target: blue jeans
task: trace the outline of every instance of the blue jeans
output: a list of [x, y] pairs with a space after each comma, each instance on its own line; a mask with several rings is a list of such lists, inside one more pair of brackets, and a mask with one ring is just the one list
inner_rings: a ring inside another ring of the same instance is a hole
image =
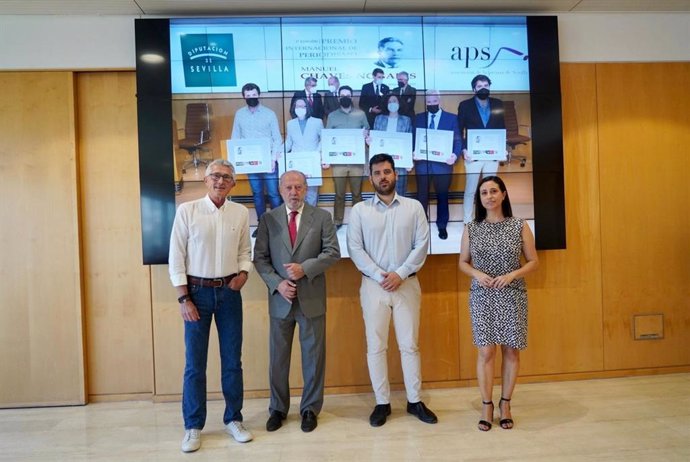
[[407, 187], [408, 174], [407, 169], [403, 168], [396, 168], [395, 170], [398, 175], [396, 185], [396, 190], [397, 194], [404, 197], [406, 193]]
[[239, 291], [234, 291], [226, 287], [215, 288], [198, 286], [189, 284], [188, 290], [201, 318], [194, 322], [185, 321], [185, 366], [183, 388], [182, 407], [185, 429], [203, 429], [206, 418], [206, 376], [209, 336], [212, 319], [214, 316], [218, 333], [221, 362], [221, 383], [226, 405], [223, 420], [225, 424], [234, 421], [242, 421], [243, 391], [243, 380], [241, 358], [242, 336], [242, 299]]
[[277, 167], [272, 173], [263, 173], [247, 174], [252, 192], [255, 209], [258, 219], [262, 216], [266, 209], [265, 193], [268, 194], [270, 204], [272, 209], [279, 207], [283, 201], [279, 193], [278, 180]]

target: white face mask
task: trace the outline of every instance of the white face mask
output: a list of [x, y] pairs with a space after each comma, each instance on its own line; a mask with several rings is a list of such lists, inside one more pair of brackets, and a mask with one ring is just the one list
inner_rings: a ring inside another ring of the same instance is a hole
[[335, 93], [336, 89], [337, 89], [335, 85], [329, 85], [329, 90], [333, 93]]
[[389, 112], [393, 113], [398, 112], [399, 108], [399, 103], [392, 102], [387, 105]]
[[376, 78], [374, 81], [375, 84], [377, 85], [381, 85], [383, 79], [381, 78]]
[[301, 119], [305, 117], [307, 112], [306, 108], [300, 107], [296, 108], [295, 109], [295, 113], [297, 116], [297, 117]]

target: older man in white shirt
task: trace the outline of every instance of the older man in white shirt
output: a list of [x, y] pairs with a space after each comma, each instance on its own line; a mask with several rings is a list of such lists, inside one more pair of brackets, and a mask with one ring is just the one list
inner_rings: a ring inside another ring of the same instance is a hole
[[180, 204], [176, 214], [170, 239], [169, 268], [170, 278], [177, 291], [181, 315], [184, 321], [185, 359], [182, 405], [185, 433], [181, 451], [190, 452], [198, 450], [201, 444], [200, 435], [206, 421], [206, 369], [210, 328], [214, 317], [218, 333], [221, 364], [221, 381], [225, 404], [223, 421], [228, 432], [239, 442], [249, 442], [254, 436], [242, 425], [243, 385], [241, 358], [242, 334], [242, 301], [240, 290], [246, 282], [251, 268], [248, 210], [244, 206], [228, 201], [227, 196], [235, 183], [233, 166], [229, 161], [218, 159], [207, 166], [204, 181], [209, 192], [204, 198]]
[[420, 202], [395, 194], [396, 175], [393, 158], [387, 154], [377, 154], [370, 159], [370, 181], [376, 192], [372, 199], [358, 203], [352, 208], [347, 235], [347, 245], [351, 259], [363, 275], [360, 292], [367, 342], [367, 358], [370, 376], [377, 404], [370, 416], [370, 424], [375, 427], [383, 425], [391, 412], [387, 360], [388, 331], [392, 314], [397, 342], [399, 346], [407, 398], [407, 412], [417, 417], [425, 423], [437, 423], [437, 416], [421, 402], [421, 364], [418, 344], [421, 298], [421, 289], [416, 274], [422, 267], [426, 259], [429, 242], [429, 226]]

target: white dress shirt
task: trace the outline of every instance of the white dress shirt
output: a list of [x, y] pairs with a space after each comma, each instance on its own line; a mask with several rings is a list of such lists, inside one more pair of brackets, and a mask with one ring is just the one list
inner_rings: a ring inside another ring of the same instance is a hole
[[351, 211], [347, 233], [347, 245], [351, 260], [363, 274], [379, 282], [384, 280], [382, 273], [395, 271], [403, 280], [420, 270], [424, 263], [427, 255], [429, 242], [429, 226], [423, 208], [417, 200], [403, 197], [396, 194], [390, 205], [386, 205], [377, 195], [368, 200], [356, 204]]
[[239, 204], [227, 201], [219, 209], [206, 194], [204, 198], [184, 203], [179, 206], [175, 218], [171, 235], [169, 257], [169, 273], [173, 286], [187, 285], [187, 275], [204, 278], [216, 278], [223, 277], [243, 271], [252, 271], [248, 212], [247, 208]]
[[[295, 218], [296, 225], [296, 229], [297, 233], [299, 232], [299, 228], [304, 208], [304, 203], [302, 203], [302, 204], [297, 210], [298, 213]], [[289, 223], [292, 210], [291, 210], [286, 206], [285, 208], [287, 213], [287, 217], [288, 223]]]

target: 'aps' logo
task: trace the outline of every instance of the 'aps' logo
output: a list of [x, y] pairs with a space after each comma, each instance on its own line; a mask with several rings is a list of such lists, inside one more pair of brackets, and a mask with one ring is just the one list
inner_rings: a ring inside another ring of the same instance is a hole
[[233, 34], [185, 34], [180, 36], [185, 80], [185, 86], [190, 87], [236, 86], [236, 75], [233, 40]]

